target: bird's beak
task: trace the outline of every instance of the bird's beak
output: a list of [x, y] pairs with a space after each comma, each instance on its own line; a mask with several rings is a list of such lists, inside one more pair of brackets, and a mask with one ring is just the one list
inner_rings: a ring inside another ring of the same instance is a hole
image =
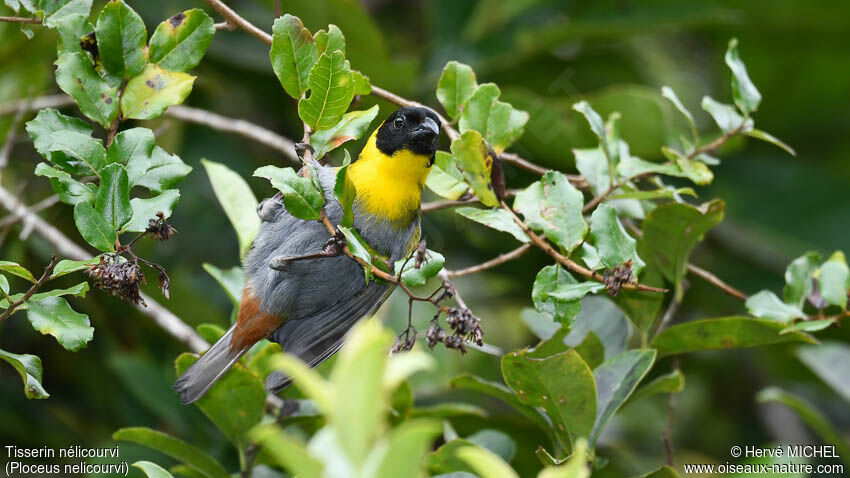
[[432, 118], [426, 117], [424, 121], [414, 130], [411, 132], [410, 137], [413, 140], [431, 140], [435, 138], [439, 135], [439, 126]]

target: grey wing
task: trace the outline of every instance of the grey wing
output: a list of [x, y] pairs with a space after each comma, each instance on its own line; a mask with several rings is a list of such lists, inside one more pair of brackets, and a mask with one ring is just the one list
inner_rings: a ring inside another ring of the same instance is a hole
[[[357, 321], [374, 313], [391, 293], [392, 289], [385, 285], [373, 283], [357, 293], [330, 306], [310, 317], [288, 321], [272, 334], [269, 339], [280, 344], [286, 353], [293, 354], [314, 368], [329, 358], [341, 348], [345, 335]], [[267, 377], [266, 388], [274, 393], [287, 387], [290, 383], [290, 378], [277, 370]]]

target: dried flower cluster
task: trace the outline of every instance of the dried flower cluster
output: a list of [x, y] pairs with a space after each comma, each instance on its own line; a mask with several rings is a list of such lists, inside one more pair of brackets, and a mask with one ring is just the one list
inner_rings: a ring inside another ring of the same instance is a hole
[[468, 308], [452, 307], [447, 310], [446, 322], [452, 332], [451, 334], [446, 333], [439, 325], [437, 320], [440, 315], [435, 316], [426, 334], [429, 348], [433, 348], [436, 344], [442, 342], [448, 349], [457, 349], [462, 353], [466, 353], [465, 342], [471, 342], [480, 346], [483, 345], [483, 332], [480, 326], [480, 320], [473, 315]]
[[95, 286], [126, 301], [138, 304], [146, 305], [140, 294], [140, 285], [145, 282], [145, 278], [138, 263], [134, 261], [129, 261], [117, 254], [105, 254], [100, 256], [99, 262], [91, 266], [87, 272], [88, 276], [93, 280]]
[[604, 282], [607, 290], [612, 296], [616, 297], [619, 293], [623, 284], [632, 282], [634, 278], [632, 268], [631, 259], [613, 268], [606, 271], [604, 275]]
[[145, 232], [151, 234], [160, 241], [165, 241], [169, 239], [171, 235], [176, 234], [178, 231], [169, 224], [165, 219], [163, 212], [157, 212], [157, 218], [150, 219], [149, 224]]

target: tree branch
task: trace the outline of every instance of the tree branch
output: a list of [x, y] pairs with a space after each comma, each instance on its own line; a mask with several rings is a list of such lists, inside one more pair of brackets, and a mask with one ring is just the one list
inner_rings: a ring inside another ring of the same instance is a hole
[[451, 278], [460, 277], [480, 272], [489, 269], [518, 258], [530, 249], [533, 245], [529, 244], [524, 244], [509, 252], [501, 254], [494, 258], [485, 262], [459, 270], [445, 270], [445, 274], [447, 278]]
[[731, 296], [743, 300], [748, 300], [748, 295], [721, 280], [714, 274], [693, 264], [689, 263], [687, 265], [687, 271], [692, 274], [702, 278], [721, 290], [725, 293]]
[[421, 209], [422, 213], [427, 213], [446, 208], [457, 206], [472, 204], [478, 203], [479, 201], [476, 197], [472, 197], [472, 198], [460, 200], [444, 200], [424, 203], [421, 205]]
[[43, 22], [36, 17], [20, 17], [4, 16], [0, 16], [0, 22], [20, 23], [33, 24], [40, 24]]
[[28, 300], [36, 291], [40, 289], [43, 285], [50, 277], [58, 261], [56, 255], [53, 254], [49, 263], [45, 268], [42, 275], [35, 284], [33, 284], [19, 300], [10, 303], [8, 307], [0, 316], [0, 322], [9, 317], [17, 308]]

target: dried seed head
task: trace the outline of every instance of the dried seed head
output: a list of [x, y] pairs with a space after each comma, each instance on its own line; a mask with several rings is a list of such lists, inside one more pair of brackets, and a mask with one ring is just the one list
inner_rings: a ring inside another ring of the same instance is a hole
[[604, 277], [604, 281], [606, 288], [611, 295], [615, 297], [617, 296], [621, 289], [623, 284], [633, 282], [634, 278], [632, 268], [632, 264], [631, 259], [605, 272]]
[[157, 212], [157, 218], [150, 219], [148, 228], [146, 230], [147, 233], [151, 233], [155, 237], [161, 241], [165, 241], [169, 239], [170, 236], [179, 232], [167, 223], [163, 212]]
[[115, 254], [105, 254], [100, 257], [99, 263], [91, 265], [87, 273], [94, 282], [95, 286], [130, 303], [146, 305], [140, 294], [140, 284], [145, 283], [145, 278], [138, 263], [127, 261]]

